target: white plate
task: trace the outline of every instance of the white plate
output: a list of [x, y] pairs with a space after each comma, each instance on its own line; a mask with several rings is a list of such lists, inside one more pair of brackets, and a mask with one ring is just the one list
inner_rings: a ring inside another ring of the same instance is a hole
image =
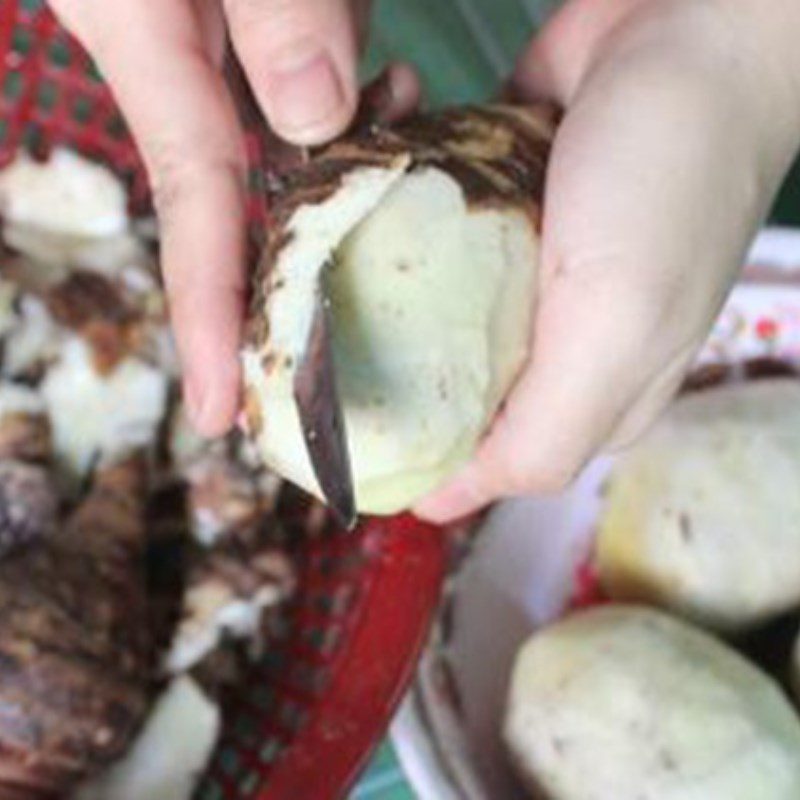
[[[568, 492], [551, 499], [528, 498], [506, 502], [493, 509], [451, 585], [432, 641], [422, 661], [417, 680], [393, 725], [392, 734], [398, 754], [420, 800], [514, 800], [521, 795], [507, 764], [499, 736], [505, 694], [512, 661], [518, 647], [536, 627], [560, 614], [572, 595], [574, 574], [590, 551], [600, 501], [599, 490], [610, 465], [610, 459], [596, 459]], [[750, 280], [736, 286], [697, 362], [701, 363], [737, 361], [766, 355], [800, 362], [800, 230], [768, 229], [759, 236], [748, 258], [745, 274]]]

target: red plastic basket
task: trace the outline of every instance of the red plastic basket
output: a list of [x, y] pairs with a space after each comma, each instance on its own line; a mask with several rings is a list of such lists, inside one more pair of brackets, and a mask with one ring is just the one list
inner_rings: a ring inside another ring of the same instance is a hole
[[[287, 614], [285, 631], [240, 697], [227, 709], [223, 740], [198, 794], [204, 800], [228, 798], [268, 798], [272, 800], [331, 800], [344, 796], [382, 735], [412, 673], [438, 598], [447, 556], [443, 532], [409, 516], [367, 520], [352, 534], [332, 530], [312, 538], [298, 531], [299, 593]], [[41, 0], [0, 0], [0, 163], [6, 162], [23, 146], [42, 154], [55, 144], [68, 145], [112, 167], [129, 185], [134, 209], [145, 210], [148, 200], [147, 182], [137, 153], [112, 97], [87, 55], [61, 28]], [[251, 199], [251, 219], [263, 219], [263, 209], [255, 194]]]

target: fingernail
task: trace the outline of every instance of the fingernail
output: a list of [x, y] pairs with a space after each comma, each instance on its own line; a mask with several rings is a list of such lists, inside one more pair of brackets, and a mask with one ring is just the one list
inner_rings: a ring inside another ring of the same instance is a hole
[[272, 73], [269, 89], [268, 105], [271, 122], [278, 132], [294, 139], [313, 139], [327, 134], [328, 127], [339, 117], [345, 98], [342, 83], [330, 57], [324, 52], [314, 51], [271, 65]]

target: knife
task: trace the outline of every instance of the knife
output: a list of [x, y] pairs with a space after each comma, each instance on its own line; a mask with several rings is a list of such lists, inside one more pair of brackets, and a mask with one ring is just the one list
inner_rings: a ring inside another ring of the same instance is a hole
[[304, 354], [296, 368], [293, 386], [295, 402], [298, 410], [306, 446], [320, 489], [339, 523], [350, 531], [357, 522], [352, 474], [344, 417], [336, 380], [332, 339], [330, 304], [326, 289], [326, 265], [323, 269], [315, 295], [312, 323]]
[[[350, 531], [357, 522], [352, 474], [343, 413], [336, 380], [333, 352], [330, 304], [326, 287], [327, 265], [322, 271], [315, 295], [311, 328], [303, 356], [296, 368], [293, 384], [293, 391], [306, 447], [316, 478], [325, 499], [338, 523]], [[265, 176], [274, 168], [279, 171], [282, 166], [305, 161], [305, 149], [289, 146], [271, 131], [258, 106], [236, 56], [229, 49], [226, 59], [226, 75], [248, 131], [256, 137], [260, 151], [259, 190], [266, 198]]]

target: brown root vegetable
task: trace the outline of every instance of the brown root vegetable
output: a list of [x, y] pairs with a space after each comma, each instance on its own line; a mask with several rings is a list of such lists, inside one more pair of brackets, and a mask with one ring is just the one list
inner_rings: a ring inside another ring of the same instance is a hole
[[136, 458], [98, 471], [93, 488], [57, 535], [0, 560], [0, 799], [21, 790], [26, 798], [51, 793], [61, 796], [74, 783], [122, 755], [147, 713], [150, 652], [142, 564], [144, 533], [141, 514], [144, 486], [142, 466]]
[[255, 283], [244, 360], [248, 425], [266, 463], [283, 476], [320, 496], [306, 451], [293, 395], [293, 379], [308, 342], [316, 295], [324, 277], [332, 313], [334, 357], [346, 424], [358, 509], [363, 512], [391, 513], [408, 506], [445, 479], [469, 457], [515, 379], [527, 355], [535, 296], [542, 190], [555, 117], [552, 107], [520, 108], [498, 105], [457, 109], [414, 117], [396, 126], [365, 128], [313, 155], [308, 163], [270, 181], [270, 203], [275, 219]]
[[43, 538], [48, 538], [55, 529], [58, 506], [56, 493], [46, 470], [38, 466], [15, 461], [0, 461], [0, 557], [4, 556], [12, 551]]
[[263, 513], [256, 476], [244, 466], [224, 452], [209, 452], [199, 458], [186, 469], [188, 488], [188, 504], [192, 534], [197, 541], [206, 546], [211, 546], [227, 532], [249, 530], [261, 520]]

